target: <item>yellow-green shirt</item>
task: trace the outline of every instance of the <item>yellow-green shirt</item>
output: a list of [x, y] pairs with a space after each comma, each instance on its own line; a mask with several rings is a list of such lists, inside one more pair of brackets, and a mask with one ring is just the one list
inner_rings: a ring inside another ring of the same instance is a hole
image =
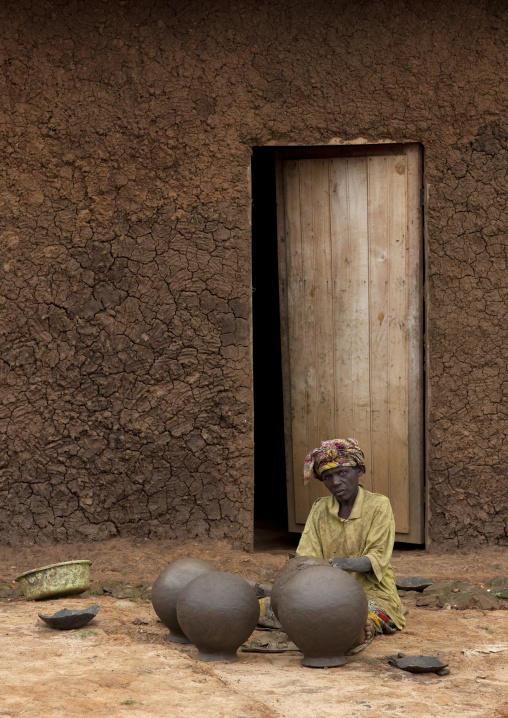
[[395, 524], [392, 509], [388, 498], [380, 494], [369, 492], [360, 485], [349, 519], [338, 518], [339, 503], [334, 496], [320, 498], [313, 504], [297, 549], [297, 556], [315, 556], [328, 560], [335, 557], [350, 558], [369, 557], [373, 571], [364, 573], [351, 572], [352, 576], [359, 582], [369, 599], [375, 601], [389, 616], [400, 630], [405, 624], [405, 619], [402, 613], [401, 603], [396, 589], [394, 575], [390, 564], [395, 534]]

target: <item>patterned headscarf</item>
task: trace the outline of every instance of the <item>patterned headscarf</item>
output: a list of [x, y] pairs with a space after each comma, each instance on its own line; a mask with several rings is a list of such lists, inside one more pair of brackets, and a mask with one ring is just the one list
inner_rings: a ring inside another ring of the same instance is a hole
[[356, 466], [365, 468], [364, 459], [364, 455], [355, 438], [349, 438], [347, 439], [336, 439], [321, 442], [321, 446], [315, 449], [308, 454], [304, 463], [304, 484], [308, 483], [311, 477], [319, 479], [323, 471], [340, 466]]

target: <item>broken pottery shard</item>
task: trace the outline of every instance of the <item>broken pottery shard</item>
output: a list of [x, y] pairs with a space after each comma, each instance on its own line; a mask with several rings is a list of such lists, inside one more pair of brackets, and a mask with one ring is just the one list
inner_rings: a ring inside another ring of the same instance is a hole
[[448, 663], [443, 663], [435, 657], [431, 656], [404, 656], [406, 657], [396, 659], [395, 664], [399, 669], [415, 673], [424, 673], [441, 671], [447, 667]]
[[397, 589], [404, 590], [422, 591], [429, 586], [435, 583], [435, 579], [427, 579], [420, 576], [415, 576], [413, 577], [399, 577], [395, 579]]
[[98, 604], [95, 604], [87, 609], [75, 610], [63, 609], [50, 616], [41, 614], [37, 615], [50, 627], [62, 630], [67, 630], [81, 628], [92, 620], [97, 614], [100, 608]]

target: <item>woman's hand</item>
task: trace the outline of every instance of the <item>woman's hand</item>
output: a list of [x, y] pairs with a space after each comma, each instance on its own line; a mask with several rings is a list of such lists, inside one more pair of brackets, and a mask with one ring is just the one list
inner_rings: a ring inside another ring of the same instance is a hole
[[363, 556], [359, 558], [348, 558], [336, 557], [329, 560], [330, 565], [345, 571], [364, 573], [372, 571], [372, 567], [371, 562], [368, 556]]
[[344, 570], [353, 570], [350, 568], [348, 568], [348, 564], [350, 560], [351, 559], [343, 558], [333, 558], [329, 560], [330, 564], [335, 567]]

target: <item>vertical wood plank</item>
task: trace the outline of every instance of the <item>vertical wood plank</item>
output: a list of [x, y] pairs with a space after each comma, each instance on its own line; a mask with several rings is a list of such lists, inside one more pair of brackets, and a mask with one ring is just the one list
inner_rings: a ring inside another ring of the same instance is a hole
[[[423, 301], [423, 234], [422, 211], [420, 191], [422, 184], [422, 159], [420, 147], [415, 144], [405, 145], [404, 152], [407, 158], [407, 237], [408, 257], [407, 261], [408, 303], [408, 462], [409, 484], [409, 530], [406, 540], [415, 543], [423, 543], [425, 539], [424, 507], [424, 403], [423, 336], [424, 332]], [[405, 536], [398, 536], [399, 540], [404, 540]]]
[[335, 381], [336, 391], [334, 413], [334, 438], [347, 437], [353, 433], [353, 385], [351, 336], [354, 330], [353, 321], [352, 280], [352, 252], [350, 228], [350, 219], [348, 161], [343, 158], [330, 159], [330, 202], [333, 291], [332, 304], [335, 365]]
[[295, 488], [293, 458], [293, 428], [291, 398], [290, 371], [290, 350], [288, 309], [289, 231], [287, 224], [287, 209], [285, 192], [287, 184], [285, 177], [284, 163], [280, 155], [276, 155], [276, 194], [277, 216], [278, 260], [281, 342], [281, 352], [283, 395], [285, 452], [286, 466], [286, 480], [288, 511], [288, 530], [297, 532], [298, 528], [295, 518]]
[[[299, 437], [299, 452], [295, 455], [296, 469], [303, 473], [303, 461], [309, 450], [314, 447], [313, 443], [318, 417], [318, 411], [316, 391], [316, 323], [319, 319], [316, 315], [315, 299], [316, 287], [316, 240], [314, 232], [314, 213], [313, 168], [314, 160], [301, 160], [299, 164], [300, 182], [300, 199], [303, 269], [303, 303], [301, 307], [305, 337], [300, 343], [296, 343], [294, 347], [295, 353], [302, 353], [301, 360], [305, 363], [300, 379], [303, 384], [298, 390], [304, 395], [303, 400], [305, 404], [305, 416], [302, 426], [298, 427]], [[312, 482], [305, 490], [305, 515], [310, 510], [311, 502], [310, 491], [314, 488]]]
[[[287, 231], [287, 285], [289, 356], [289, 380], [291, 401], [292, 449], [292, 465], [293, 471], [295, 519], [297, 523], [304, 522], [308, 511], [308, 494], [302, 483], [300, 457], [305, 451], [307, 443], [306, 431], [307, 409], [305, 378], [308, 363], [306, 357], [308, 334], [306, 330], [305, 297], [305, 274], [307, 270], [302, 223], [302, 209], [300, 205], [300, 163], [296, 161], [284, 162], [285, 212], [285, 220]], [[300, 351], [294, 351], [299, 345]]]
[[405, 156], [400, 155], [388, 158], [388, 200], [390, 252], [389, 315], [389, 400], [390, 410], [389, 417], [390, 481], [389, 492], [398, 532], [405, 533], [409, 532], [409, 487], [408, 464], [408, 343], [407, 320], [408, 313], [407, 268], [407, 161]]
[[[314, 277], [312, 290], [314, 303], [315, 331], [314, 361], [315, 365], [315, 422], [308, 427], [309, 450], [319, 445], [322, 440], [333, 438], [335, 397], [334, 386], [335, 379], [333, 325], [333, 300], [331, 266], [332, 262], [332, 253], [330, 229], [330, 193], [328, 159], [312, 160], [312, 206], [314, 270]], [[321, 483], [314, 481], [309, 484], [309, 497], [310, 505], [327, 491]]]
[[368, 188], [367, 179], [367, 158], [347, 158], [349, 219], [349, 228], [351, 247], [351, 290], [349, 298], [351, 305], [351, 359], [353, 423], [352, 434], [358, 441], [365, 453], [367, 472], [363, 482], [366, 488], [370, 488], [371, 482], [370, 413], [369, 326], [369, 259], [367, 197]]
[[372, 485], [374, 491], [390, 496], [389, 476], [389, 374], [388, 370], [389, 352], [389, 327], [391, 319], [389, 309], [390, 258], [389, 212], [388, 199], [389, 186], [388, 171], [388, 158], [382, 156], [368, 158], [368, 226], [369, 258], [369, 299], [370, 305], [369, 328], [369, 355], [371, 386], [371, 469], [373, 478]]

